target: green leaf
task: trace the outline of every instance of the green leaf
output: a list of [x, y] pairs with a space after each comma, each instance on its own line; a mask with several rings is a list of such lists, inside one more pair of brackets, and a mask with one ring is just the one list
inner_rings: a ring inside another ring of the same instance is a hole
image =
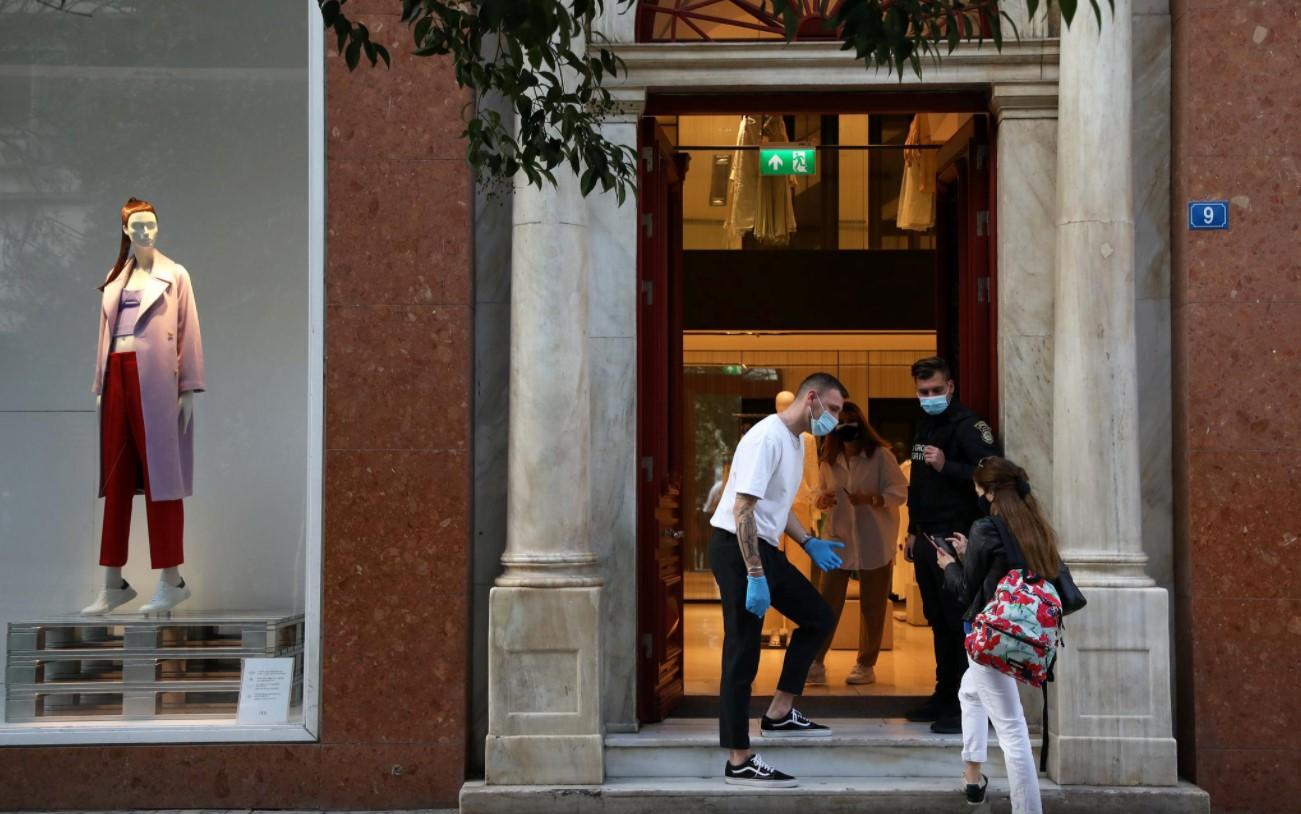
[[1077, 9], [1077, 0], [1057, 0], [1063, 22], [1068, 26], [1072, 23]]
[[363, 41], [354, 39], [348, 46], [345, 51], [345, 58], [347, 66], [350, 71], [355, 69], [359, 61]]
[[585, 197], [591, 192], [595, 185], [597, 180], [597, 176], [593, 169], [589, 168], [581, 175], [580, 190], [581, 194]]

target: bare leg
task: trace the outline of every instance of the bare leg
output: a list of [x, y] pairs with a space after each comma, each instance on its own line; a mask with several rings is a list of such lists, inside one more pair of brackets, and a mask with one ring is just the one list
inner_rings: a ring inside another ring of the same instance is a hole
[[734, 749], [729, 751], [729, 763], [734, 766], [739, 766], [747, 762], [753, 753], [752, 749]]
[[981, 763], [969, 761], [964, 761], [964, 770], [963, 774], [964, 782], [968, 784], [980, 785], [983, 779]]
[[795, 696], [791, 693], [778, 690], [774, 694], [773, 699], [767, 712], [767, 717], [771, 719], [778, 719], [783, 718], [788, 715], [792, 707]]

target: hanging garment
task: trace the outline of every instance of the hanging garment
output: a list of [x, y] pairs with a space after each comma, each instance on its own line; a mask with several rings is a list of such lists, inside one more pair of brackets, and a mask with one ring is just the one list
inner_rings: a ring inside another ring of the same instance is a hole
[[[746, 232], [751, 232], [760, 243], [774, 246], [787, 245], [791, 234], [797, 229], [793, 201], [794, 179], [787, 176], [761, 176], [758, 150], [737, 150], [734, 155], [729, 185], [729, 211], [723, 226], [730, 241], [735, 242]], [[790, 143], [783, 117], [770, 115], [741, 116], [736, 143], [739, 147], [774, 143], [781, 144]]]
[[[905, 163], [897, 215], [897, 225], [900, 229], [918, 231], [928, 230], [934, 226], [936, 209], [937, 155], [935, 150], [904, 150]], [[913, 119], [906, 140], [907, 145], [931, 144], [931, 130], [927, 114], [916, 114]]]
[[[146, 468], [154, 501], [169, 501], [192, 495], [193, 447], [193, 420], [183, 429], [178, 404], [180, 392], [204, 390], [204, 364], [197, 312], [187, 270], [157, 252], [150, 279], [143, 289], [133, 332], [145, 439]], [[91, 390], [102, 396], [113, 333], [121, 303], [121, 293], [136, 262], [131, 258], [120, 275], [103, 290], [95, 378]], [[105, 495], [106, 469], [101, 465], [101, 496]]]

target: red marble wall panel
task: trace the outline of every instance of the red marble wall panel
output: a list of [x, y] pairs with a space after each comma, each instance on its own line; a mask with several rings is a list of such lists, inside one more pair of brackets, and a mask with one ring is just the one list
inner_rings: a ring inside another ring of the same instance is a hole
[[[1301, 65], [1301, 5], [1290, 0], [1176, 0], [1172, 4], [1174, 27], [1173, 142], [1173, 298], [1175, 359], [1176, 591], [1181, 771], [1209, 791], [1215, 812], [1293, 812], [1301, 795], [1301, 705], [1296, 704], [1288, 666], [1301, 663], [1301, 371], [1301, 348], [1296, 327], [1301, 316], [1301, 231], [1296, 213], [1301, 201], [1301, 108], [1297, 104], [1297, 70]], [[1184, 213], [1189, 200], [1230, 200], [1230, 230], [1190, 233]]]
[[393, 69], [363, 67], [351, 74], [331, 50], [327, 62], [327, 222], [322, 690], [320, 743], [290, 744], [19, 748], [0, 750], [0, 809], [409, 809], [455, 807], [466, 765], [471, 460], [469, 450], [472, 361], [472, 187], [459, 136], [468, 96], [457, 89], [447, 61], [408, 57], [410, 34], [397, 18], [397, 1], [360, 0], [349, 4], [393, 54]]

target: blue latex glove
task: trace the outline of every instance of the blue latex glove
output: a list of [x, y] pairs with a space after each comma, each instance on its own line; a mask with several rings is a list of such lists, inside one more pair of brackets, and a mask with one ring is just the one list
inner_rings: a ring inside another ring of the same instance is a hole
[[810, 537], [804, 545], [805, 550], [815, 565], [823, 571], [829, 571], [837, 569], [843, 564], [843, 560], [833, 549], [838, 548], [844, 548], [844, 542], [823, 540], [815, 537]]
[[747, 586], [745, 606], [747, 610], [762, 619], [771, 604], [771, 598], [766, 577], [747, 576]]

